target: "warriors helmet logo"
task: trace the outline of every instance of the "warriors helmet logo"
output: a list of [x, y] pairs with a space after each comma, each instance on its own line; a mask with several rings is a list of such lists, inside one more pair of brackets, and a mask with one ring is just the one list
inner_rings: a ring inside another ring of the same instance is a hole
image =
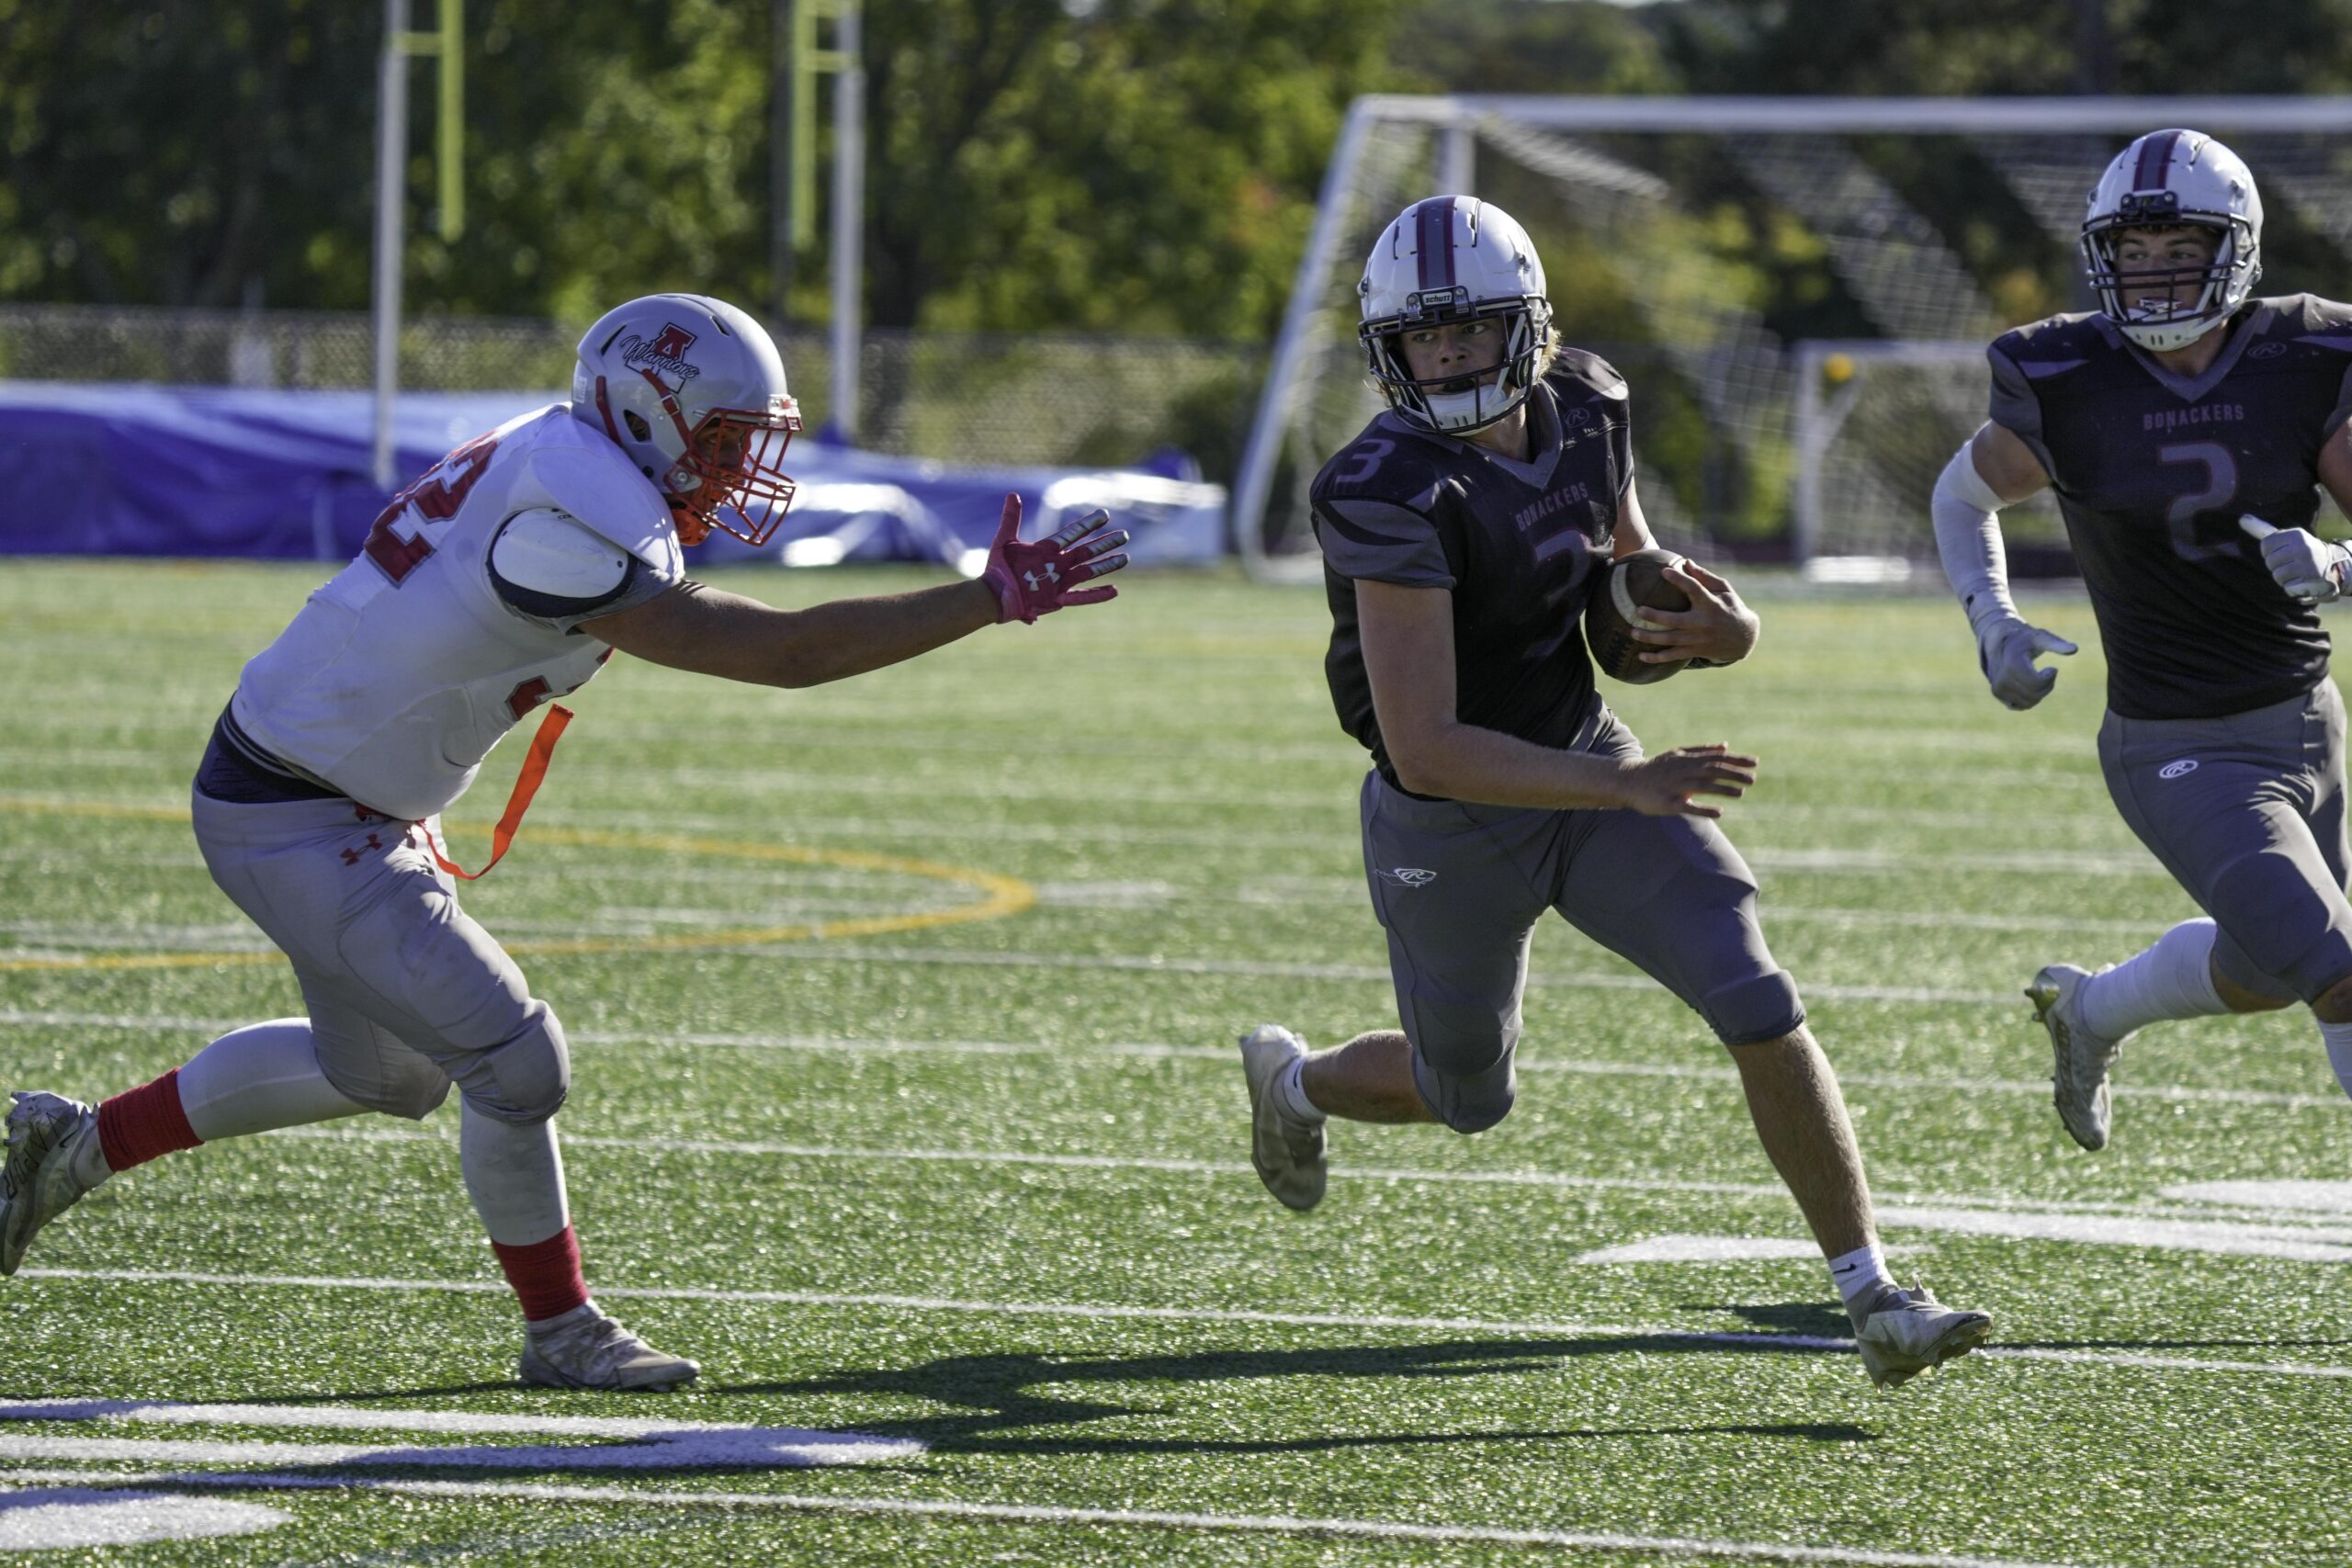
[[682, 382], [697, 377], [700, 369], [685, 361], [684, 356], [697, 335], [673, 322], [668, 322], [650, 342], [633, 334], [621, 340], [622, 363], [632, 369], [664, 371]]

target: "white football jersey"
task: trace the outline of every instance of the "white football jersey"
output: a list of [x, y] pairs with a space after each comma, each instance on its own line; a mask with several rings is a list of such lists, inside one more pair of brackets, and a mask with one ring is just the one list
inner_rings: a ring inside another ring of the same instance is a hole
[[[681, 581], [684, 558], [662, 495], [612, 442], [558, 404], [517, 418], [453, 452], [399, 496], [375, 522], [358, 557], [313, 593], [280, 637], [245, 666], [231, 708], [239, 727], [278, 758], [366, 806], [399, 819], [424, 820], [462, 795], [494, 744], [537, 705], [577, 689], [596, 672], [611, 648], [575, 629], [578, 622], [643, 602]], [[509, 520], [560, 513], [614, 549], [608, 585], [587, 598], [535, 593], [493, 573], [490, 553]]]

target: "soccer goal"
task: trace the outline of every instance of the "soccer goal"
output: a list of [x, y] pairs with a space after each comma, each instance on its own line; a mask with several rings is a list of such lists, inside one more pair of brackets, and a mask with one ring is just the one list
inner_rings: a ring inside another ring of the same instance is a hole
[[[1473, 193], [1510, 209], [1536, 237], [1566, 339], [1613, 360], [1634, 384], [1634, 446], [1645, 513], [1664, 543], [1703, 557], [1721, 539], [1780, 542], [1817, 577], [1883, 581], [1934, 568], [1926, 496], [1953, 448], [1982, 421], [1987, 394], [1984, 345], [2010, 324], [2086, 304], [2075, 243], [2086, 196], [2105, 163], [2133, 135], [2175, 125], [2217, 135], [2252, 164], [2270, 215], [2268, 288], [2343, 295], [2352, 247], [2352, 97], [1905, 99], [1374, 96], [1355, 100], [1336, 144], [1234, 489], [1236, 544], [1253, 576], [1280, 581], [1318, 570], [1306, 493], [1318, 466], [1379, 409], [1356, 338], [1355, 280], [1380, 228], [1408, 202], [1433, 194]], [[2013, 540], [2064, 545], [2054, 513], [2043, 506], [2004, 514]], [[2295, 276], [2278, 266], [2280, 231], [2298, 250]]]

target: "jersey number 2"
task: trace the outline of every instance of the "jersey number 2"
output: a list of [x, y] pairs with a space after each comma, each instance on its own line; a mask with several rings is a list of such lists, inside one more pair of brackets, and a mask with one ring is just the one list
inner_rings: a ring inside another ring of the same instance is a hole
[[397, 588], [435, 549], [421, 531], [405, 539], [391, 527], [413, 505], [422, 521], [439, 522], [454, 516], [486, 468], [497, 446], [494, 437], [485, 435], [457, 448], [409, 487], [399, 492], [372, 524], [362, 550]]
[[2205, 470], [2202, 489], [2176, 498], [2167, 508], [2166, 516], [2172, 547], [2178, 558], [2193, 561], [2236, 557], [2240, 552], [2236, 543], [2199, 543], [2197, 536], [2196, 519], [2201, 513], [2227, 507], [2237, 491], [2239, 477], [2234, 454], [2227, 447], [2212, 441], [2165, 445], [2157, 448], [2158, 462], [2165, 466], [2196, 464]]

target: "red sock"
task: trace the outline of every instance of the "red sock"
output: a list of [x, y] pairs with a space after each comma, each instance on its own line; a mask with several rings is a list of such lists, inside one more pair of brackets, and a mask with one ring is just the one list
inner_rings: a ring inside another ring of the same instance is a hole
[[558, 1316], [585, 1304], [590, 1300], [582, 1271], [581, 1255], [573, 1228], [568, 1225], [556, 1235], [537, 1243], [512, 1247], [492, 1241], [492, 1248], [519, 1299], [526, 1322], [537, 1323]]
[[108, 1099], [98, 1106], [97, 1120], [101, 1148], [109, 1169], [119, 1174], [164, 1155], [198, 1146], [201, 1142], [189, 1124], [176, 1085], [176, 1067], [153, 1082]]

